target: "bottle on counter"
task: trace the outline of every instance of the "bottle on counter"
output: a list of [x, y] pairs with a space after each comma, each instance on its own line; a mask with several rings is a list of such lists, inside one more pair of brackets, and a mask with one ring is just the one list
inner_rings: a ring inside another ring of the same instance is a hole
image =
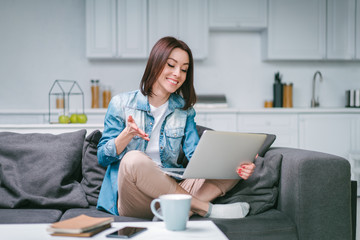
[[273, 85], [273, 107], [282, 107], [283, 101], [283, 84], [281, 83], [282, 77], [278, 71], [275, 75], [275, 82]]
[[91, 87], [92, 101], [91, 108], [99, 108], [99, 80], [91, 80]]

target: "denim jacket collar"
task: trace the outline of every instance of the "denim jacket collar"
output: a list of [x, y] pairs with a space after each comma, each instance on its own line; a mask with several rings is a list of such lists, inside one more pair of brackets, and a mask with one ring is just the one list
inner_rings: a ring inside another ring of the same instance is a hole
[[[173, 112], [176, 108], [182, 108], [184, 105], [184, 99], [179, 95], [175, 93], [172, 93], [169, 98], [169, 103], [168, 108], [169, 112]], [[150, 111], [150, 107], [148, 99], [148, 96], [144, 96], [139, 89], [136, 97], [137, 107], [138, 110], [146, 111], [148, 112]]]

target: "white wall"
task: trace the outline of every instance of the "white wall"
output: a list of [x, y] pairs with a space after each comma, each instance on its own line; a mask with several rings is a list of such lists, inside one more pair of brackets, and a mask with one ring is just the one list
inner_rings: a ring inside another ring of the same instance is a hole
[[[55, 79], [64, 79], [75, 80], [79, 83], [85, 94], [85, 107], [89, 108], [91, 103], [90, 80], [94, 78], [99, 79], [103, 84], [110, 85], [115, 93], [137, 89], [146, 64], [145, 60], [105, 60], [89, 61], [85, 56], [85, 0], [0, 0], [0, 109], [48, 109], [48, 92]], [[195, 63], [195, 81], [197, 93], [225, 93], [231, 107], [242, 108], [262, 108], [264, 100], [272, 100], [272, 86], [274, 73], [280, 71], [283, 75], [283, 82], [294, 82], [294, 107], [309, 107], [311, 98], [311, 83], [314, 72], [319, 69], [323, 74], [324, 80], [320, 85], [320, 104], [324, 107], [343, 107], [345, 103], [345, 89], [360, 88], [360, 62], [309, 62], [305, 61], [287, 62], [262, 62], [261, 57], [261, 33], [249, 32], [210, 32], [209, 55], [207, 60]]]

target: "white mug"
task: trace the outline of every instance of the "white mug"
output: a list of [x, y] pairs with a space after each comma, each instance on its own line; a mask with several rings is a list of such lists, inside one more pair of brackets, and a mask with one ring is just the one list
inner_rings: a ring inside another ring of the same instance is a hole
[[[151, 209], [154, 215], [161, 219], [165, 222], [166, 229], [174, 231], [181, 231], [186, 229], [186, 225], [189, 218], [189, 214], [191, 205], [191, 199], [192, 199], [191, 195], [181, 194], [166, 194], [168, 195], [163, 195], [156, 199], [151, 202]], [[162, 215], [155, 209], [155, 204], [159, 201]]]

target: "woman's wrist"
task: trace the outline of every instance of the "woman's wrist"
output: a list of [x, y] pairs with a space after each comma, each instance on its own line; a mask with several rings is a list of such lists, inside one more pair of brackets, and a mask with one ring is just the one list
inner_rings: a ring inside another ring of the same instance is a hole
[[126, 127], [115, 139], [115, 145], [117, 153], [118, 154], [120, 154], [126, 147], [130, 142], [134, 136], [134, 134], [129, 131], [128, 127]]

